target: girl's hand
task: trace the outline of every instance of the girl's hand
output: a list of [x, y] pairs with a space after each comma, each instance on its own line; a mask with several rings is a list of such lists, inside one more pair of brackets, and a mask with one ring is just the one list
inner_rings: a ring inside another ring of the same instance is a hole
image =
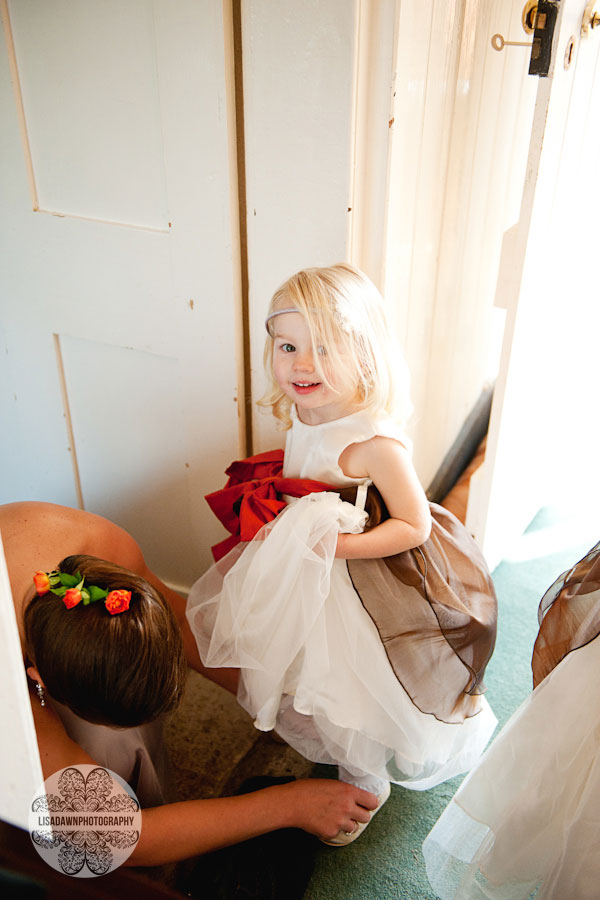
[[285, 801], [289, 806], [289, 826], [298, 827], [320, 838], [330, 840], [342, 830], [351, 832], [355, 827], [355, 822], [367, 823], [370, 819], [371, 812], [377, 805], [377, 797], [373, 794], [345, 782], [326, 779], [305, 779], [276, 787], [279, 791], [288, 793]]

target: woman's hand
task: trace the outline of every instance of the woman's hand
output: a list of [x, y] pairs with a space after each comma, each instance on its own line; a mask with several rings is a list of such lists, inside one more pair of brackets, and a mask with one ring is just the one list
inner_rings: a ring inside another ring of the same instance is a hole
[[341, 831], [353, 832], [356, 822], [366, 823], [370, 820], [371, 812], [377, 805], [377, 797], [373, 794], [345, 782], [325, 779], [305, 779], [276, 787], [282, 795], [287, 794], [284, 801], [289, 807], [289, 826], [299, 827], [320, 838], [330, 840]]
[[140, 839], [126, 864], [142, 866], [157, 865], [184, 859], [246, 840], [282, 828], [296, 827], [329, 841], [341, 831], [355, 830], [355, 822], [368, 822], [378, 802], [375, 795], [344, 782], [324, 779], [305, 779], [281, 785], [276, 785], [247, 794], [204, 800], [190, 800], [144, 810], [142, 814], [142, 829]]

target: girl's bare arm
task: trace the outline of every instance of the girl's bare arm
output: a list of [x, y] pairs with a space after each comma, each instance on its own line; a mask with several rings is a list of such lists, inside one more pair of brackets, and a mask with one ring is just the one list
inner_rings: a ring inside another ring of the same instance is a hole
[[431, 517], [427, 500], [408, 453], [401, 443], [391, 438], [377, 436], [369, 440], [354, 444], [345, 449], [340, 458], [340, 465], [347, 476], [356, 478], [369, 477], [381, 494], [391, 517], [374, 528], [361, 534], [339, 534], [336, 556], [340, 558], [375, 558], [389, 556], [420, 545], [429, 537], [431, 526]]

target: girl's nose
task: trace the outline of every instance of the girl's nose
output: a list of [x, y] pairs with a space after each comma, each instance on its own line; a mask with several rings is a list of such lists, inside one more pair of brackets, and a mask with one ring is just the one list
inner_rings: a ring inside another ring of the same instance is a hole
[[302, 371], [314, 371], [314, 365], [312, 351], [306, 351], [303, 353], [297, 352], [294, 364], [295, 369]]

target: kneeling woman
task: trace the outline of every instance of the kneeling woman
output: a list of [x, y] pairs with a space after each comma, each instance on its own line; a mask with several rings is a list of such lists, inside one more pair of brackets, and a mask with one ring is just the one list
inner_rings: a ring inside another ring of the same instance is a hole
[[[127, 533], [98, 516], [47, 504], [27, 503], [0, 507], [0, 522], [18, 620], [24, 644], [25, 663], [32, 687], [32, 705], [44, 778], [74, 763], [103, 765], [119, 773], [137, 792], [143, 809], [141, 837], [127, 864], [143, 866], [158, 865], [191, 857], [285, 827], [298, 827], [320, 837], [333, 837], [340, 829], [351, 830], [355, 822], [368, 821], [377, 799], [372, 794], [335, 780], [313, 779], [277, 785], [245, 795], [161, 805], [161, 738], [152, 723], [179, 704], [185, 679], [184, 645], [176, 616], [158, 588], [164, 586], [146, 567], [138, 546]], [[78, 551], [57, 564], [57, 549]], [[36, 589], [24, 587], [36, 571]], [[112, 558], [113, 562], [90, 555], [95, 552]], [[221, 682], [226, 684], [233, 676], [225, 671]]]

